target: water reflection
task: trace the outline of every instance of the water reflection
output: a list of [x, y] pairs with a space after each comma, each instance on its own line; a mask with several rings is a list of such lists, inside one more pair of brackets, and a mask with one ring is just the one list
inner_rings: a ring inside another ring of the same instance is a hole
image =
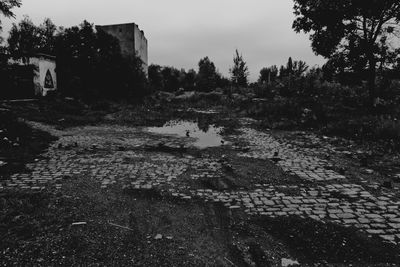
[[187, 121], [177, 121], [175, 120], [167, 122], [163, 127], [154, 127], [148, 128], [148, 132], [159, 134], [173, 135], [177, 135], [183, 137], [189, 137], [194, 139], [196, 141], [192, 144], [199, 148], [217, 147], [226, 144], [221, 135], [220, 134], [224, 128], [212, 125], [205, 123], [198, 123]]
[[300, 263], [297, 261], [291, 259], [283, 258], [281, 262], [281, 266], [284, 267], [299, 266]]

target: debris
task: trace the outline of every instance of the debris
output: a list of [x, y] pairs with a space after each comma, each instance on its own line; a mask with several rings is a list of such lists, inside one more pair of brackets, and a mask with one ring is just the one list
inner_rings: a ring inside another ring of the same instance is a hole
[[364, 157], [362, 158], [361, 158], [360, 162], [361, 166], [366, 167], [368, 166], [368, 158]]
[[160, 142], [156, 144], [149, 144], [145, 146], [145, 149], [149, 151], [153, 151], [162, 152], [171, 153], [175, 152], [184, 153], [187, 151], [187, 147], [183, 144], [166, 143]]
[[342, 167], [339, 167], [337, 170], [339, 174], [344, 175], [346, 174], [346, 169]]
[[108, 224], [113, 226], [116, 227], [127, 230], [131, 231], [135, 231], [134, 230], [128, 227], [124, 226], [123, 226], [109, 222], [108, 223]]
[[296, 266], [300, 266], [300, 263], [298, 261], [290, 260], [292, 259], [283, 258], [281, 261], [281, 266], [284, 267]]
[[274, 157], [270, 159], [276, 164], [280, 161], [282, 161], [282, 159], [277, 157]]
[[236, 266], [233, 262], [228, 259], [229, 258], [224, 257], [224, 258], [227, 262], [233, 266]]
[[193, 91], [189, 92], [186, 92], [178, 96], [176, 96], [175, 95], [174, 100], [189, 100], [193, 99], [197, 97], [197, 93]]
[[157, 234], [154, 238], [156, 240], [160, 240], [164, 237], [160, 234]]
[[5, 166], [7, 163], [3, 161], [0, 160], [0, 167]]
[[171, 240], [174, 238], [171, 236], [166, 236], [166, 239]]
[[225, 170], [229, 172], [233, 172], [233, 166], [231, 164], [224, 162], [222, 165]]
[[362, 171], [366, 174], [372, 174], [375, 172], [373, 170], [369, 169], [365, 169]]
[[87, 225], [87, 222], [76, 222], [71, 224], [73, 225], [71, 226], [80, 226]]
[[392, 181], [388, 180], [387, 180], [383, 182], [382, 187], [390, 189], [393, 188]]

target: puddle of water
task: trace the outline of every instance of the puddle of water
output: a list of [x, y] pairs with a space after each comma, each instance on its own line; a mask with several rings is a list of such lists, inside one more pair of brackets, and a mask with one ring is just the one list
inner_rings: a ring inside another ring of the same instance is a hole
[[199, 125], [197, 123], [186, 121], [171, 121], [166, 123], [163, 127], [152, 127], [148, 128], [148, 132], [159, 134], [173, 135], [177, 135], [181, 137], [188, 137], [196, 139], [193, 145], [199, 148], [217, 147], [222, 145], [227, 144], [219, 133], [224, 129], [221, 127], [216, 127], [213, 125], [206, 125], [200, 129]]
[[298, 261], [290, 260], [292, 259], [282, 258], [281, 262], [281, 266], [283, 267], [298, 266], [299, 266], [300, 263]]

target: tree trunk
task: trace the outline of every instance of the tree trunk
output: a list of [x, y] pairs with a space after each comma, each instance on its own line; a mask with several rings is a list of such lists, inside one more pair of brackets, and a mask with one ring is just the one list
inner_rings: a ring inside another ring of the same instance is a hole
[[376, 101], [376, 96], [377, 98], [376, 91], [376, 62], [374, 56], [371, 56], [369, 60], [368, 82], [368, 89], [370, 105], [371, 107], [375, 107]]

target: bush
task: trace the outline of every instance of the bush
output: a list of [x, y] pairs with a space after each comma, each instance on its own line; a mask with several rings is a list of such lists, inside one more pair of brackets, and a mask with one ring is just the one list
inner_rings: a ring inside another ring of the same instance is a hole
[[400, 139], [400, 121], [396, 119], [388, 118], [379, 118], [376, 122], [376, 124], [374, 134], [378, 139], [387, 140], [395, 140], [399, 141]]

